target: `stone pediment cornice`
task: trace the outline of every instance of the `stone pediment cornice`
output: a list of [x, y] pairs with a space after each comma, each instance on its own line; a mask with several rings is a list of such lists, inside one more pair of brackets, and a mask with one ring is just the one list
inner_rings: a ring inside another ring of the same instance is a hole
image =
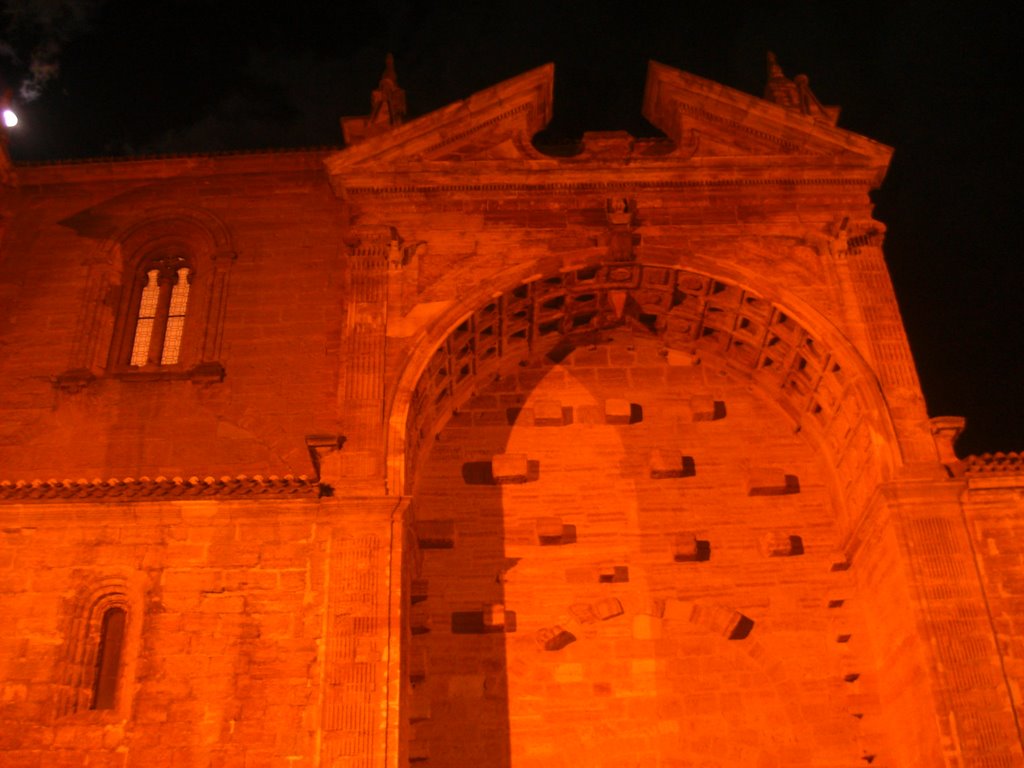
[[531, 145], [531, 137], [550, 120], [554, 70], [551, 64], [538, 68], [427, 115], [364, 140], [325, 159], [334, 189], [341, 195], [446, 193], [470, 194], [520, 190], [534, 192], [618, 188], [738, 187], [767, 184], [808, 185], [852, 184], [870, 189], [877, 187], [885, 175], [892, 151], [889, 147], [838, 127], [818, 115], [802, 113], [651, 61], [644, 100], [644, 116], [667, 134], [668, 140], [637, 140], [623, 132], [585, 133], [577, 155], [546, 155]]
[[650, 61], [643, 103], [643, 116], [681, 147], [694, 147], [694, 154], [738, 158], [781, 155], [800, 163], [806, 158], [816, 157], [875, 169], [880, 183], [892, 156], [892, 148], [868, 138], [835, 126], [831, 121], [820, 116], [802, 113], [657, 62]]
[[794, 189], [830, 186], [858, 187], [866, 190], [875, 188], [879, 180], [878, 174], [862, 166], [827, 163], [800, 167], [766, 158], [767, 162], [697, 162], [648, 165], [610, 166], [606, 164], [580, 165], [573, 166], [561, 161], [512, 167], [506, 165], [475, 163], [470, 167], [460, 167], [447, 164], [413, 164], [400, 168], [352, 173], [338, 180], [338, 187], [348, 197], [375, 196], [411, 196], [443, 192], [458, 196], [489, 195], [512, 192], [529, 192], [541, 195], [610, 190], [673, 190], [727, 188], [739, 189], [781, 185]]
[[151, 478], [147, 477], [116, 479], [40, 480], [0, 481], [0, 502], [28, 503], [46, 501], [178, 501], [208, 499], [213, 497], [246, 498], [255, 496], [318, 497], [323, 494], [319, 481], [304, 475], [264, 476], [239, 476], [172, 478], [161, 477]]
[[327, 157], [325, 163], [329, 174], [333, 177], [367, 166], [382, 168], [395, 164], [472, 156], [493, 156], [505, 159], [539, 155], [528, 142], [531, 137], [546, 126], [552, 115], [554, 66], [547, 64], [479, 92], [471, 96], [348, 147]]

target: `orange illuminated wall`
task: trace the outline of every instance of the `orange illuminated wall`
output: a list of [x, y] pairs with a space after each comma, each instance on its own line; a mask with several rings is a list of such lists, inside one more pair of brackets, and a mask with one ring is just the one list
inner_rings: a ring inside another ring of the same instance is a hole
[[666, 138], [639, 140], [623, 132], [584, 133], [575, 154], [547, 155], [531, 142], [552, 117], [554, 67], [541, 67], [411, 121], [392, 65], [374, 93], [372, 117], [345, 118], [346, 149], [20, 166], [3, 159], [0, 211], [0, 611], [0, 764], [15, 766], [624, 766], [1021, 766], [1018, 515], [1024, 474], [1017, 454], [957, 459], [952, 448], [962, 420], [928, 417], [883, 258], [885, 226], [873, 218], [869, 193], [883, 182], [892, 150], [836, 126], [836, 112], [771, 61], [763, 100], [652, 61], [642, 111]]

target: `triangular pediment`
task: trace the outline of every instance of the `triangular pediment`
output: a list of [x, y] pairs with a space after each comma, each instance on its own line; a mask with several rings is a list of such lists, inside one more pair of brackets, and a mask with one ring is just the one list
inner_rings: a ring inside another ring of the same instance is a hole
[[836, 127], [831, 120], [798, 111], [736, 90], [651, 60], [649, 65], [643, 105], [643, 116], [677, 144], [679, 153], [695, 157], [731, 157], [816, 156], [886, 168], [893, 151], [890, 147], [855, 133]]
[[332, 175], [371, 166], [375, 167], [412, 163], [476, 160], [512, 160], [537, 156], [530, 143], [531, 137], [546, 126], [552, 115], [554, 66], [547, 64], [479, 92], [471, 96], [348, 147], [332, 155], [324, 162]]
[[375, 132], [324, 160], [333, 187], [338, 195], [408, 194], [445, 189], [467, 194], [503, 189], [634, 184], [671, 187], [681, 185], [817, 182], [855, 184], [876, 188], [885, 175], [892, 151], [889, 147], [834, 125], [837, 110], [818, 105], [811, 111], [746, 94], [662, 64], [650, 62], [642, 114], [667, 135], [668, 139], [635, 139], [624, 131], [585, 132], [576, 155], [544, 154], [532, 145], [532, 137], [546, 126], [552, 115], [554, 65], [540, 67], [411, 121]]

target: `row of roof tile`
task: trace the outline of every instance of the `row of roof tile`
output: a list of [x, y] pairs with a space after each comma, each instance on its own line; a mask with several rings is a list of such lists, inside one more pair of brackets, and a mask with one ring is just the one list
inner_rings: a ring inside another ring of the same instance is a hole
[[995, 452], [969, 456], [964, 459], [964, 472], [969, 473], [1001, 473], [1024, 472], [1024, 452]]
[[260, 475], [238, 476], [171, 478], [160, 476], [154, 478], [144, 477], [136, 478], [40, 480], [0, 481], [0, 501], [54, 500], [69, 499], [94, 499], [155, 500], [217, 496], [272, 495], [321, 496], [324, 489], [317, 480], [304, 475], [264, 476]]

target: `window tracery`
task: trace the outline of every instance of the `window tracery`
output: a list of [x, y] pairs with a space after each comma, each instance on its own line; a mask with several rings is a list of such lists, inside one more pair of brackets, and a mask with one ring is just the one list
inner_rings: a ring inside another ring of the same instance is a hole
[[226, 227], [215, 217], [203, 210], [171, 208], [152, 212], [152, 216], [130, 225], [108, 241], [105, 250], [88, 257], [83, 309], [72, 342], [70, 367], [53, 379], [56, 386], [69, 393], [77, 392], [99, 377], [110, 376], [126, 380], [143, 381], [154, 378], [178, 378], [203, 383], [223, 380], [224, 368], [220, 360], [228, 279], [235, 257]]
[[134, 368], [143, 368], [147, 366], [171, 366], [179, 363], [188, 307], [188, 300], [194, 270], [186, 258], [174, 256], [145, 261], [140, 272], [136, 318], [128, 365]]

